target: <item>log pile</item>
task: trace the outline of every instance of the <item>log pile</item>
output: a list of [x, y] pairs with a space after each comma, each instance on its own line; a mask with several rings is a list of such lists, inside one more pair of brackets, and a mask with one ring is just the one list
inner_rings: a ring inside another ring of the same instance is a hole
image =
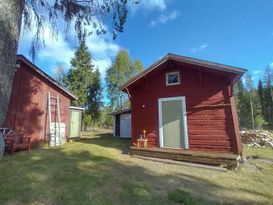
[[273, 133], [269, 132], [270, 131], [260, 130], [253, 130], [255, 131], [250, 130], [244, 131], [246, 130], [240, 132], [242, 143], [246, 144], [250, 146], [259, 147], [269, 147], [273, 148]]

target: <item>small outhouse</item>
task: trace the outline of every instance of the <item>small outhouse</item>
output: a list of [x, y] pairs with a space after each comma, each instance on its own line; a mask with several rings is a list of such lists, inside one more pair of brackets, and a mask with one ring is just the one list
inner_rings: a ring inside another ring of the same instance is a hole
[[113, 135], [114, 137], [127, 138], [131, 138], [131, 109], [124, 109], [122, 110], [121, 110], [111, 113], [113, 116]]
[[82, 122], [82, 114], [84, 110], [84, 108], [71, 106], [70, 107], [71, 121], [70, 128], [70, 132], [69, 139], [78, 138], [80, 137], [80, 134]]

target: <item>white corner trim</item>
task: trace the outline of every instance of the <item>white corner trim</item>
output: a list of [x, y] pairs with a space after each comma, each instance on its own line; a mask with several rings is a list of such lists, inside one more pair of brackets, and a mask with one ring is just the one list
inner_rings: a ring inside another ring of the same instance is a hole
[[159, 144], [162, 149], [163, 147], [163, 133], [162, 118], [162, 98], [159, 98], [158, 101], [158, 115], [159, 113], [158, 118], [159, 122], [158, 120], [159, 126]]
[[187, 118], [186, 102], [186, 101], [185, 97], [182, 97], [182, 107], [183, 119], [184, 117], [183, 121], [184, 127], [183, 125], [184, 137], [184, 145], [185, 147], [183, 148], [188, 149], [189, 149], [188, 136]]

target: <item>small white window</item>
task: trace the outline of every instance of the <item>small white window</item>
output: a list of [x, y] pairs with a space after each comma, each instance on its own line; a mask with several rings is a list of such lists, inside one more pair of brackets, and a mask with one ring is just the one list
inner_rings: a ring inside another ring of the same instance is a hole
[[166, 84], [167, 86], [172, 85], [176, 85], [180, 84], [180, 78], [179, 71], [175, 71], [177, 72], [172, 72], [166, 73]]

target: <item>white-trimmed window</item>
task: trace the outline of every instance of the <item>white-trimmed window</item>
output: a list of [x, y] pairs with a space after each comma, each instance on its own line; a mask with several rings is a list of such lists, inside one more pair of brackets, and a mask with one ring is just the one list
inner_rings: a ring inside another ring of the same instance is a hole
[[166, 85], [168, 86], [172, 85], [176, 85], [180, 84], [180, 75], [179, 71], [174, 71], [176, 72], [170, 72], [166, 73]]

